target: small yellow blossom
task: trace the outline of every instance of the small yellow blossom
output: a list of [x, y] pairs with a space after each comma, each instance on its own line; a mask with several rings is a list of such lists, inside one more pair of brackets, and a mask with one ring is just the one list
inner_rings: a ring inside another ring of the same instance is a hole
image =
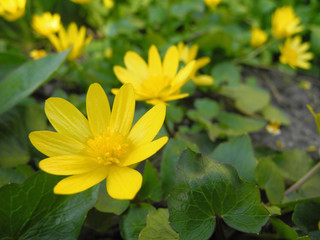
[[284, 45], [280, 46], [280, 50], [281, 54], [280, 58], [280, 62], [284, 64], [288, 64], [290, 67], [295, 68], [297, 67], [305, 69], [310, 69], [311, 65], [308, 61], [312, 59], [313, 58], [313, 54], [307, 51], [310, 47], [310, 43], [302, 43], [302, 40], [300, 36], [295, 36], [294, 38], [290, 38], [286, 39]]
[[216, 6], [223, 0], [203, 0], [205, 4], [209, 7], [213, 9], [217, 7]]
[[114, 1], [112, 0], [103, 0], [104, 5], [109, 9], [112, 9], [114, 6]]
[[310, 105], [307, 105], [308, 108], [312, 115], [314, 116], [316, 124], [318, 129], [319, 134], [320, 136], [320, 113], [315, 113], [313, 109]]
[[273, 122], [269, 123], [266, 127], [266, 131], [272, 135], [279, 135], [281, 133], [280, 128], [280, 124], [277, 122]]
[[[124, 61], [126, 69], [120, 66], [114, 66], [114, 72], [116, 76], [122, 84], [129, 83], [133, 85], [137, 102], [138, 101], [145, 101], [150, 104], [154, 105], [158, 103], [184, 98], [189, 95], [186, 93], [180, 93], [182, 86], [188, 81], [195, 63], [194, 60], [178, 71], [179, 65], [179, 54], [176, 46], [171, 46], [167, 51], [162, 62], [157, 48], [154, 45], [149, 48], [148, 64], [136, 53], [132, 51], [129, 51], [125, 54]], [[119, 90], [113, 88], [112, 92], [115, 93]]]
[[112, 56], [113, 52], [112, 48], [108, 47], [107, 47], [104, 52], [104, 56], [108, 59], [110, 59]]
[[203, 67], [209, 63], [211, 58], [207, 57], [203, 57], [199, 59], [195, 59], [197, 55], [199, 46], [196, 44], [190, 47], [190, 48], [182, 42], [179, 42], [177, 46], [180, 60], [186, 64], [190, 63], [190, 62], [195, 60], [195, 64], [193, 69], [190, 75], [191, 80], [197, 85], [204, 86], [212, 85], [214, 81], [214, 80], [211, 76], [207, 75], [196, 75], [199, 69]]
[[309, 145], [311, 146], [308, 146], [306, 150], [309, 152], [313, 152], [317, 150], [317, 147], [313, 145]]
[[47, 55], [47, 52], [45, 50], [41, 49], [35, 49], [31, 51], [30, 52], [29, 54], [32, 59], [36, 60], [43, 57]]
[[258, 47], [262, 45], [266, 42], [267, 38], [267, 36], [266, 32], [258, 28], [255, 27], [251, 29], [251, 34], [250, 45], [253, 47]]
[[91, 2], [93, 0], [71, 0], [72, 2], [80, 4], [83, 4]]
[[276, 141], [276, 145], [280, 148], [284, 148], [285, 146], [285, 144], [281, 141]]
[[68, 26], [67, 32], [62, 25], [58, 32], [58, 36], [54, 34], [50, 34], [48, 37], [51, 43], [58, 52], [60, 52], [66, 50], [72, 46], [73, 46], [72, 49], [67, 58], [69, 60], [74, 60], [82, 55], [84, 49], [86, 45], [88, 45], [91, 40], [91, 37], [86, 38], [86, 27], [82, 26], [78, 29], [77, 25], [73, 22]]
[[89, 86], [86, 102], [87, 118], [83, 116], [81, 112], [69, 102], [61, 98], [50, 97], [45, 103], [45, 112], [50, 122], [57, 132], [47, 131], [34, 131], [29, 136], [31, 142], [37, 149], [49, 157], [39, 162], [39, 168], [48, 173], [56, 175], [72, 175], [58, 182], [54, 189], [55, 194], [72, 194], [82, 192], [106, 179], [106, 185], [107, 191], [112, 198], [119, 199], [133, 199], [140, 188], [142, 183], [142, 175], [131, 167], [153, 155], [166, 144], [168, 137], [163, 137], [153, 140], [162, 126], [164, 121], [166, 108], [164, 103], [155, 106], [139, 119], [131, 129], [135, 108], [135, 99], [132, 84], [124, 84], [116, 95], [111, 112], [106, 94], [99, 84], [95, 83]]
[[290, 6], [283, 6], [285, 7], [278, 8], [272, 16], [272, 34], [277, 38], [281, 39], [287, 37], [289, 37], [294, 34], [301, 32], [303, 28], [302, 26], [299, 26], [301, 20], [295, 14], [294, 9]]
[[61, 25], [60, 24], [60, 15], [58, 14], [57, 13], [52, 15], [50, 12], [46, 12], [41, 15], [34, 15], [32, 19], [32, 26], [35, 31], [39, 34], [45, 37], [48, 37], [50, 34], [58, 32], [59, 29]]
[[14, 21], [18, 19], [24, 15], [25, 11], [26, 0], [1, 0], [0, 3], [0, 15], [8, 21]]
[[311, 88], [311, 83], [308, 81], [300, 81], [299, 83], [299, 87], [305, 90], [310, 90]]

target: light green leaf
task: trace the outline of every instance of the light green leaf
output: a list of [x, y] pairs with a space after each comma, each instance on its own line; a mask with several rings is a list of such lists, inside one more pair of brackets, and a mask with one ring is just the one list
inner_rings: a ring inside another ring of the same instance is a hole
[[211, 159], [204, 157], [189, 150], [185, 150], [181, 155], [178, 163], [174, 188], [170, 194], [168, 203], [170, 216], [170, 221], [173, 228], [179, 232], [180, 238], [185, 240], [194, 239], [200, 240], [205, 239], [209, 239], [215, 229], [216, 217], [222, 218], [225, 223], [233, 228], [243, 232], [254, 233], [258, 233], [263, 225], [268, 221], [268, 214], [266, 210], [260, 203], [260, 194], [258, 188], [252, 184], [243, 182], [239, 177], [236, 171], [232, 166], [216, 162]]
[[199, 115], [207, 119], [211, 119], [215, 117], [218, 113], [220, 108], [217, 102], [211, 99], [207, 98], [204, 98], [200, 99], [196, 99], [194, 105]]
[[0, 190], [0, 238], [3, 239], [46, 239], [51, 240], [60, 239], [73, 240], [77, 238], [79, 234], [86, 215], [88, 210], [93, 207], [97, 197], [97, 186], [81, 193], [72, 195], [57, 195], [53, 194], [53, 186], [62, 178], [56, 176], [50, 175], [43, 172], [39, 172], [26, 180], [22, 185], [14, 184], [5, 185]]
[[255, 183], [254, 173], [256, 165], [256, 159], [254, 158], [254, 154], [250, 139], [247, 135], [242, 135], [231, 140], [227, 142], [220, 144], [209, 157], [217, 161], [224, 163], [228, 163], [232, 165], [237, 171], [241, 179], [248, 182]]
[[20, 67], [9, 74], [0, 84], [0, 114], [8, 110], [18, 103], [23, 99], [29, 95], [42, 84], [53, 75], [54, 72], [58, 69], [65, 59], [69, 52], [70, 51], [65, 51], [57, 54], [53, 54], [35, 61], [28, 62], [24, 64]]
[[[238, 68], [233, 64], [229, 62], [223, 62], [225, 63], [220, 63], [214, 66], [212, 70], [211, 74], [215, 80], [215, 81], [214, 85], [218, 85], [217, 86], [223, 83], [223, 82], [227, 82], [229, 85], [233, 85], [238, 86], [240, 82], [241, 78], [240, 72]], [[213, 41], [211, 40], [210, 40], [211, 42]]]
[[290, 124], [290, 120], [288, 117], [282, 110], [271, 105], [268, 105], [262, 109], [262, 114], [268, 121], [273, 122], [278, 122], [282, 125], [288, 125]]
[[153, 201], [160, 201], [162, 196], [162, 191], [160, 178], [159, 180], [158, 175], [157, 169], [155, 169], [150, 161], [146, 161], [144, 170], [143, 175], [143, 179], [142, 186], [138, 194], [143, 199], [149, 199]]
[[139, 235], [139, 240], [164, 240], [162, 239], [171, 240], [179, 240], [178, 234], [170, 227], [169, 222], [169, 216], [168, 209], [159, 209], [153, 212], [152, 212], [147, 215], [147, 224], [145, 228], [143, 228]]
[[294, 229], [293, 229], [289, 226], [279, 219], [275, 218], [271, 218], [270, 221], [273, 226], [276, 230], [277, 234], [277, 238], [284, 239], [296, 239], [298, 236]]

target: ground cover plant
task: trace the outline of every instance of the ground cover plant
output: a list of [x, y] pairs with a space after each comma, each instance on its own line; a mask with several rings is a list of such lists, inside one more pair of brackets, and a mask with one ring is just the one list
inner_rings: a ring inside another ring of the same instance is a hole
[[319, 79], [320, 3], [316, 0], [159, 0], [0, 0], [0, 239], [140, 239], [187, 239], [320, 239], [320, 164], [319, 160], [320, 138], [320, 84]]

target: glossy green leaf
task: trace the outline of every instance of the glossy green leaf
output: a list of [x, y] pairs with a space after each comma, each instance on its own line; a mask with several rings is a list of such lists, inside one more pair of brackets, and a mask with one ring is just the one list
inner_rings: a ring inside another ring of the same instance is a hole
[[262, 114], [268, 121], [273, 122], [278, 122], [282, 125], [288, 125], [290, 124], [290, 120], [288, 117], [282, 110], [271, 105], [267, 105], [266, 107], [262, 109]]
[[140, 232], [146, 225], [146, 223], [147, 215], [152, 212], [156, 210], [155, 209], [152, 205], [146, 203], [143, 203], [139, 204], [131, 204], [129, 209], [127, 213], [122, 218], [120, 223], [120, 227], [121, 233], [124, 239], [129, 240], [137, 240]]
[[128, 207], [130, 202], [129, 200], [122, 200], [114, 199], [110, 197], [106, 189], [106, 184], [105, 180], [99, 184], [99, 192], [98, 196], [97, 201], [94, 207], [98, 210], [102, 212], [109, 213], [113, 213], [119, 215], [123, 213]]
[[256, 165], [256, 160], [254, 156], [253, 150], [250, 139], [247, 135], [242, 135], [231, 140], [227, 142], [220, 144], [209, 157], [219, 162], [231, 164], [237, 171], [239, 175], [242, 180], [250, 182], [255, 183], [254, 173]]
[[153, 167], [151, 162], [150, 161], [146, 161], [144, 170], [143, 175], [143, 179], [142, 186], [139, 192], [139, 196], [143, 199], [149, 199], [153, 201], [160, 201], [162, 196], [161, 180], [158, 177], [158, 170]]
[[296, 239], [298, 236], [294, 229], [293, 229], [289, 226], [279, 219], [275, 218], [271, 218], [270, 221], [273, 226], [276, 230], [277, 234], [276, 237], [282, 239]]
[[16, 169], [6, 168], [0, 168], [0, 187], [6, 184], [11, 183], [17, 183], [21, 184], [27, 177], [31, 176], [34, 172], [34, 170], [28, 165], [20, 165], [15, 168]]
[[53, 54], [35, 61], [28, 62], [24, 64], [20, 67], [9, 74], [0, 84], [0, 114], [8, 110], [18, 103], [22, 100], [29, 95], [42, 84], [53, 75], [54, 72], [58, 69], [65, 59], [69, 52], [70, 51], [65, 51], [57, 54]]
[[72, 195], [57, 195], [53, 194], [53, 186], [62, 178], [56, 176], [50, 175], [43, 172], [39, 172], [28, 179], [21, 185], [15, 184], [4, 185], [0, 190], [0, 239], [54, 239], [76, 239], [83, 223], [88, 210], [93, 207], [97, 197], [97, 186], [81, 193]]
[[260, 194], [258, 188], [252, 184], [243, 182], [239, 177], [235, 169], [231, 166], [226, 164], [222, 164], [211, 159], [204, 157], [189, 150], [185, 150], [181, 155], [178, 163], [174, 188], [170, 194], [168, 203], [170, 216], [170, 221], [173, 228], [178, 232], [181, 240], [195, 239], [199, 240], [208, 239], [213, 233], [215, 229], [216, 217], [222, 218], [225, 223], [231, 227], [240, 231], [251, 233], [258, 233], [263, 225], [268, 221], [268, 214], [266, 210], [260, 203]]
[[178, 233], [177, 233], [170, 227], [169, 222], [169, 216], [168, 209], [159, 209], [153, 212], [152, 212], [147, 215], [147, 223], [146, 227], [143, 228], [139, 235], [139, 240], [164, 240], [162, 239], [171, 240], [179, 240]]
[[310, 232], [319, 230], [318, 223], [320, 220], [320, 202], [318, 201], [309, 201], [309, 202], [297, 204], [295, 207], [292, 217], [293, 222], [305, 233], [309, 233]]

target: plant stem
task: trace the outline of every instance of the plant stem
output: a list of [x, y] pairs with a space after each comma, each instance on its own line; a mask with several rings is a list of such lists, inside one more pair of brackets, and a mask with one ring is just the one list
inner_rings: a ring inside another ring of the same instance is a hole
[[319, 162], [307, 173], [299, 180], [289, 188], [285, 191], [284, 195], [286, 196], [293, 192], [297, 190], [307, 181], [313, 176], [320, 170], [320, 162]]
[[166, 130], [166, 131], [170, 138], [173, 138], [174, 137], [174, 133], [171, 131], [169, 127], [166, 118], [164, 122], [164, 126]]

